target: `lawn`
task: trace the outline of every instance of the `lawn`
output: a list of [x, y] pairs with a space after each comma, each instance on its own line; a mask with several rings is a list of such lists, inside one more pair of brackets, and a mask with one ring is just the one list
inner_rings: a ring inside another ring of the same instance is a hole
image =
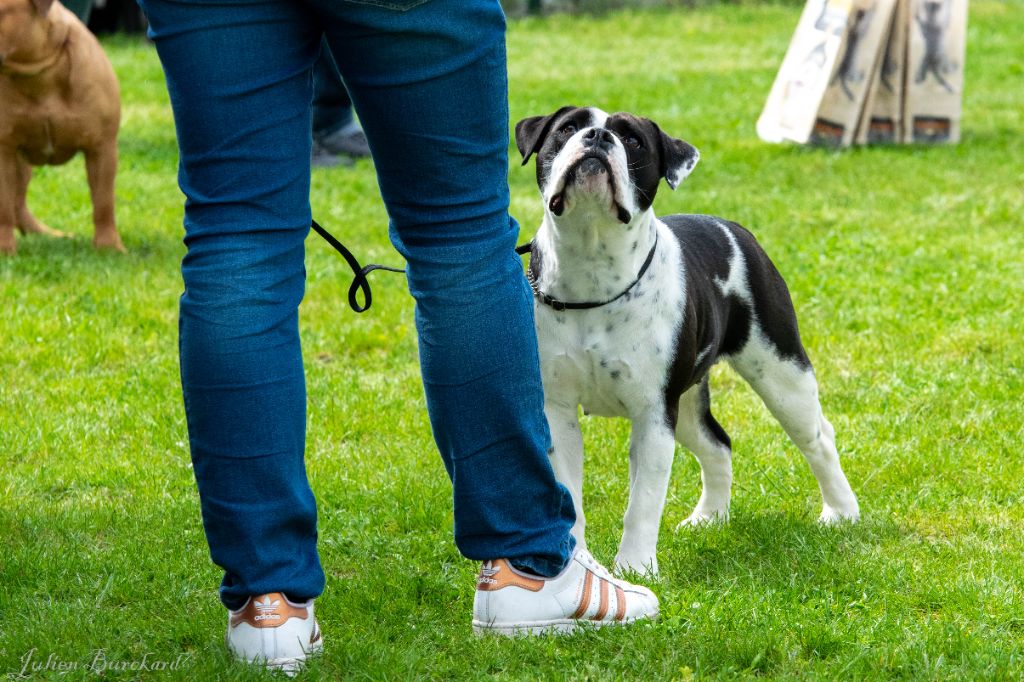
[[[432, 443], [418, 376], [412, 302], [399, 275], [374, 274], [375, 307], [359, 316], [345, 307], [348, 267], [317, 236], [309, 237], [307, 294], [301, 319], [309, 393], [308, 466], [320, 509], [321, 552], [329, 583], [317, 606], [327, 651], [311, 668], [311, 678], [689, 679], [695, 677], [1018, 679], [1024, 676], [1024, 400], [1024, 209], [1022, 13], [1019, 1], [977, 0], [971, 4], [962, 145], [945, 148], [871, 148], [840, 152], [761, 144], [753, 127], [799, 15], [796, 5], [725, 6], [521, 20], [509, 25], [511, 121], [573, 103], [641, 113], [700, 148], [703, 162], [678, 191], [659, 194], [657, 212], [709, 212], [742, 222], [759, 237], [790, 285], [847, 473], [863, 507], [858, 525], [824, 530], [814, 523], [821, 502], [809, 469], [749, 388], [727, 370], [715, 370], [716, 415], [734, 439], [736, 475], [731, 520], [727, 526], [675, 532], [699, 496], [699, 469], [690, 454], [679, 451], [663, 523], [660, 578], [648, 582], [661, 595], [662, 617], [653, 625], [523, 641], [475, 639], [469, 629], [476, 565], [459, 557], [452, 541], [450, 486]], [[225, 614], [215, 595], [220, 572], [208, 559], [190, 463], [177, 371], [176, 312], [183, 248], [173, 126], [158, 60], [150, 47], [133, 37], [104, 40], [122, 83], [124, 104], [117, 214], [128, 255], [93, 252], [83, 162], [39, 171], [29, 194], [35, 214], [76, 240], [20, 239], [18, 256], [0, 260], [0, 462], [0, 674], [20, 672], [25, 657], [80, 666], [66, 676], [50, 669], [37, 677], [93, 679], [88, 663], [177, 662], [177, 671], [105, 671], [105, 677], [154, 679], [257, 679], [266, 675], [229, 661], [222, 642]], [[397, 264], [370, 162], [313, 172], [314, 214], [367, 260]], [[626, 497], [626, 422], [586, 418], [588, 538], [598, 559], [610, 562], [619, 538]], [[541, 218], [532, 172], [513, 155], [510, 170], [514, 212], [528, 237]]]

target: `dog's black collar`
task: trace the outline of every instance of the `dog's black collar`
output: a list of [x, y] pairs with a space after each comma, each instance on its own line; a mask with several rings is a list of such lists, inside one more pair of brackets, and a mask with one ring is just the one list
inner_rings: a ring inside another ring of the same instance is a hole
[[[657, 245], [657, 231], [655, 231], [655, 240], [649, 252], [634, 281], [616, 296], [608, 300], [597, 302], [564, 302], [552, 297], [541, 290], [531, 269], [527, 269], [527, 278], [537, 300], [557, 311], [591, 309], [607, 305], [623, 297], [637, 285], [647, 271], [653, 260]], [[521, 255], [533, 251], [533, 242], [516, 248], [516, 252]]]

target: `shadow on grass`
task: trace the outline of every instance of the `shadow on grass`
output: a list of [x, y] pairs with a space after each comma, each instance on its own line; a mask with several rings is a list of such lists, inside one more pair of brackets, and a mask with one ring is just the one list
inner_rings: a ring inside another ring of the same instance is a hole
[[825, 590], [856, 599], [861, 591], [858, 584], [866, 565], [874, 563], [887, 547], [897, 545], [911, 533], [891, 518], [867, 518], [855, 524], [825, 527], [812, 520], [798, 519], [781, 512], [732, 519], [728, 525], [679, 530], [663, 538], [661, 553], [662, 571], [659, 583], [673, 590], [692, 590], [717, 592], [741, 585], [769, 592], [784, 592], [796, 589]]
[[41, 282], [67, 282], [69, 277], [87, 276], [93, 274], [113, 275], [120, 271], [127, 273], [139, 268], [152, 269], [154, 265], [166, 262], [176, 268], [184, 249], [181, 234], [121, 231], [128, 253], [95, 248], [92, 244], [92, 225], [85, 225], [82, 233], [71, 234], [63, 238], [52, 238], [38, 235], [18, 236], [17, 241], [18, 252], [15, 256], [0, 258], [0, 272], [8, 272], [30, 277]]

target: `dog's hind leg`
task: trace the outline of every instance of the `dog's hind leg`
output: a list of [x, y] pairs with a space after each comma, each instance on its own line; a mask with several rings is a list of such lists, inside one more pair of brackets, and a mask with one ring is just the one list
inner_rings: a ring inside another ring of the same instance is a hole
[[698, 503], [688, 518], [677, 527], [702, 525], [712, 522], [728, 520], [732, 478], [731, 449], [730, 439], [710, 411], [710, 395], [707, 376], [702, 382], [686, 391], [680, 398], [676, 437], [678, 442], [693, 453], [701, 468], [702, 490]]
[[27, 191], [32, 175], [32, 167], [25, 161], [19, 158], [17, 162], [16, 205], [16, 226], [22, 234], [36, 233], [54, 237], [63, 237], [67, 235], [47, 226], [32, 215], [27, 206]]
[[576, 515], [576, 519], [572, 532], [579, 547], [586, 549], [585, 532], [585, 518], [583, 510], [583, 471], [584, 451], [577, 406], [570, 407], [545, 403], [545, 411], [552, 437], [552, 449], [550, 457], [555, 476], [569, 491], [572, 496]]
[[819, 401], [817, 380], [810, 365], [781, 357], [765, 343], [752, 339], [740, 354], [731, 359], [731, 363], [741, 376], [749, 382], [807, 460], [818, 482], [823, 499], [823, 508], [819, 520], [824, 523], [833, 523], [845, 520], [853, 521], [859, 518], [858, 502], [841, 467], [835, 444], [833, 427], [824, 416]]
[[661, 410], [641, 410], [633, 416], [630, 449], [631, 482], [628, 507], [624, 519], [623, 535], [615, 561], [616, 568], [622, 570], [633, 570], [643, 573], [657, 574], [658, 568], [656, 553], [659, 530], [674, 456], [675, 438]]

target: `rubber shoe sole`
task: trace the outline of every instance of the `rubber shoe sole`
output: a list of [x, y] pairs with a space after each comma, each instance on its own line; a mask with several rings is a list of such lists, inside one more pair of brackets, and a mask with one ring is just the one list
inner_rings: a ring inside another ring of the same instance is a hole
[[610, 626], [615, 627], [625, 626], [645, 620], [656, 621], [659, 615], [659, 611], [650, 615], [637, 617], [620, 621], [598, 621], [574, 619], [562, 619], [519, 624], [505, 624], [499, 625], [484, 623], [474, 619], [472, 626], [474, 635], [481, 637], [493, 635], [511, 637], [555, 635], [570, 634], [579, 630], [583, 630]]

